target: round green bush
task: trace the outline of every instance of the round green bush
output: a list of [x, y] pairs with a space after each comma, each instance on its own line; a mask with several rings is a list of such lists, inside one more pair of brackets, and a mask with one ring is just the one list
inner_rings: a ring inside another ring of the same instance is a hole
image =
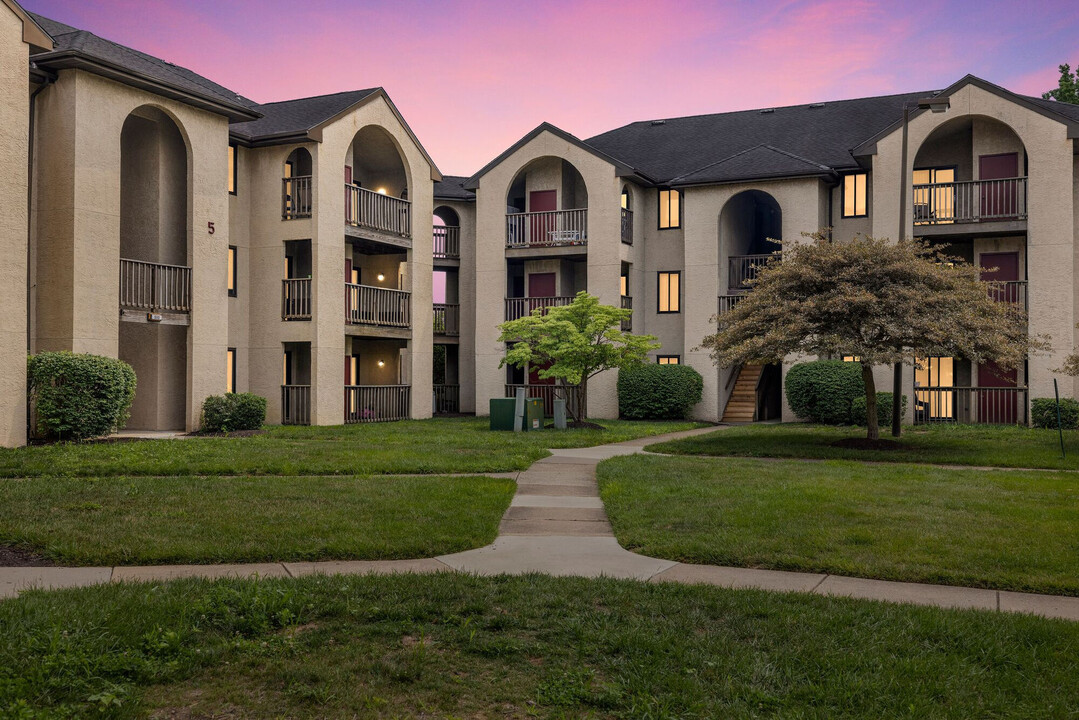
[[128, 418], [136, 387], [136, 377], [131, 365], [114, 358], [63, 351], [59, 352], [43, 352], [27, 358], [28, 392], [38, 435], [46, 439], [69, 440], [82, 440], [106, 435], [122, 427]]
[[865, 391], [859, 364], [837, 360], [819, 360], [796, 364], [788, 370], [785, 381], [785, 389], [787, 400], [793, 412], [803, 419], [818, 423], [835, 425], [850, 424], [851, 407], [855, 398], [864, 397]]
[[[877, 392], [877, 409], [878, 425], [882, 427], [891, 425], [892, 415], [893, 394], [889, 392]], [[851, 406], [851, 423], [855, 425], [867, 426], [867, 399], [864, 395], [853, 400]], [[901, 399], [901, 417], [905, 415], [907, 404], [907, 396], [903, 395]]]
[[206, 432], [229, 432], [260, 429], [265, 421], [267, 401], [263, 397], [250, 393], [227, 393], [222, 396], [209, 396], [203, 401], [201, 431]]
[[[1031, 401], [1031, 419], [1033, 427], [1057, 429], [1057, 411], [1055, 398], [1038, 398]], [[1061, 428], [1066, 429], [1079, 429], [1079, 401], [1069, 398], [1061, 398], [1060, 403], [1060, 412]]]
[[695, 369], [682, 365], [641, 364], [620, 369], [617, 386], [620, 416], [626, 419], [684, 419], [693, 406], [701, 401], [703, 390], [703, 378]]

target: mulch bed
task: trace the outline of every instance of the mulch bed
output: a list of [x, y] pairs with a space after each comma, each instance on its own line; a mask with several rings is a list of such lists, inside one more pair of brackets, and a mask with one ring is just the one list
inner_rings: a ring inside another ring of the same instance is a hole
[[18, 548], [0, 545], [0, 567], [40, 567], [55, 566], [54, 562], [32, 552]]
[[892, 451], [906, 449], [906, 446], [896, 440], [884, 439], [870, 440], [866, 438], [858, 437], [844, 438], [830, 443], [830, 446], [847, 449]]

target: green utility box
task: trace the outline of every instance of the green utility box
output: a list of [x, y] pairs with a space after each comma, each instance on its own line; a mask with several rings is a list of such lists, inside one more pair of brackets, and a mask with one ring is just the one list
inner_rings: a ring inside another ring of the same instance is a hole
[[514, 417], [516, 400], [513, 398], [493, 398], [489, 400], [490, 406], [490, 430], [510, 431], [514, 431]]
[[543, 399], [537, 398], [525, 399], [525, 415], [524, 430], [529, 431], [535, 431], [544, 429], [544, 403]]

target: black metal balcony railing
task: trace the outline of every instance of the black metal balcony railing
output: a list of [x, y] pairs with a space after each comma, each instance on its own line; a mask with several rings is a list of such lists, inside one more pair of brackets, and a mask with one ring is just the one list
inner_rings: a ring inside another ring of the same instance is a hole
[[345, 184], [345, 221], [348, 225], [372, 229], [402, 237], [411, 238], [411, 205], [409, 201], [372, 191], [350, 184]]
[[312, 176], [282, 177], [282, 218], [286, 220], [305, 218], [310, 218], [312, 214]]
[[460, 259], [460, 227], [456, 226], [436, 226], [433, 226], [433, 257], [437, 259]]
[[505, 317], [507, 321], [517, 319], [531, 314], [534, 310], [541, 309], [545, 310], [551, 307], [565, 306], [571, 304], [575, 298], [570, 296], [552, 297], [505, 298]]
[[1024, 311], [1028, 310], [1027, 289], [1027, 281], [985, 281], [990, 298], [998, 302], [1003, 302], [1015, 304]]
[[1028, 424], [1027, 398], [1029, 390], [1025, 387], [915, 387], [914, 392], [914, 420], [916, 424], [936, 422], [954, 422], [962, 424]]
[[567, 412], [572, 416], [579, 416], [581, 402], [580, 387], [576, 385], [536, 384], [505, 384], [505, 397], [515, 397], [517, 388], [524, 388], [526, 392], [526, 398], [539, 398], [543, 400], [545, 416], [553, 418], [553, 405], [556, 398], [565, 399], [567, 403]]
[[756, 279], [759, 269], [765, 266], [768, 262], [781, 259], [781, 255], [777, 253], [729, 256], [728, 281], [728, 290], [748, 290], [752, 280]]
[[286, 425], [310, 425], [310, 385], [281, 385], [281, 424]]
[[946, 183], [918, 184], [913, 186], [913, 220], [915, 225], [932, 225], [1011, 220], [1025, 220], [1027, 216], [1027, 177], [966, 181]]
[[633, 245], [633, 212], [625, 208], [621, 208], [621, 240], [623, 244]]
[[568, 210], [506, 214], [506, 246], [510, 248], [543, 247], [579, 245], [587, 244], [587, 208]]
[[745, 297], [744, 295], [735, 294], [733, 295], [722, 295], [718, 296], [718, 301], [717, 314], [722, 315], [730, 311], [741, 299]]
[[296, 279], [282, 279], [282, 309], [281, 314], [283, 320], [310, 320], [312, 316], [312, 284], [310, 278], [300, 278]]
[[459, 314], [460, 308], [459, 304], [443, 304], [437, 303], [433, 305], [433, 332], [438, 335], [453, 336], [459, 336], [460, 332]]
[[406, 328], [411, 327], [410, 300], [410, 292], [348, 283], [345, 286], [345, 310], [347, 323]]
[[[623, 309], [632, 311], [633, 307], [632, 297], [623, 295], [621, 298], [621, 308]], [[632, 332], [632, 314], [621, 321], [621, 330], [624, 332]]]
[[455, 414], [460, 412], [460, 386], [456, 384], [435, 384], [433, 387], [433, 414]]
[[364, 386], [345, 386], [345, 424], [401, 420], [409, 418], [410, 385], [366, 385]]
[[120, 259], [120, 290], [119, 301], [120, 307], [146, 310], [185, 313], [191, 310], [191, 267], [146, 262], [128, 259]]

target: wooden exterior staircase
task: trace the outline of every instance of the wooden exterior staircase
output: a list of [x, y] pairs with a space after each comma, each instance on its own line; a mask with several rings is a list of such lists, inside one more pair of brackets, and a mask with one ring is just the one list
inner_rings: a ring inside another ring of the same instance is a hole
[[726, 405], [722, 419], [723, 423], [747, 423], [754, 422], [756, 418], [757, 398], [757, 387], [765, 366], [757, 364], [752, 365], [748, 364], [741, 367], [733, 389]]

